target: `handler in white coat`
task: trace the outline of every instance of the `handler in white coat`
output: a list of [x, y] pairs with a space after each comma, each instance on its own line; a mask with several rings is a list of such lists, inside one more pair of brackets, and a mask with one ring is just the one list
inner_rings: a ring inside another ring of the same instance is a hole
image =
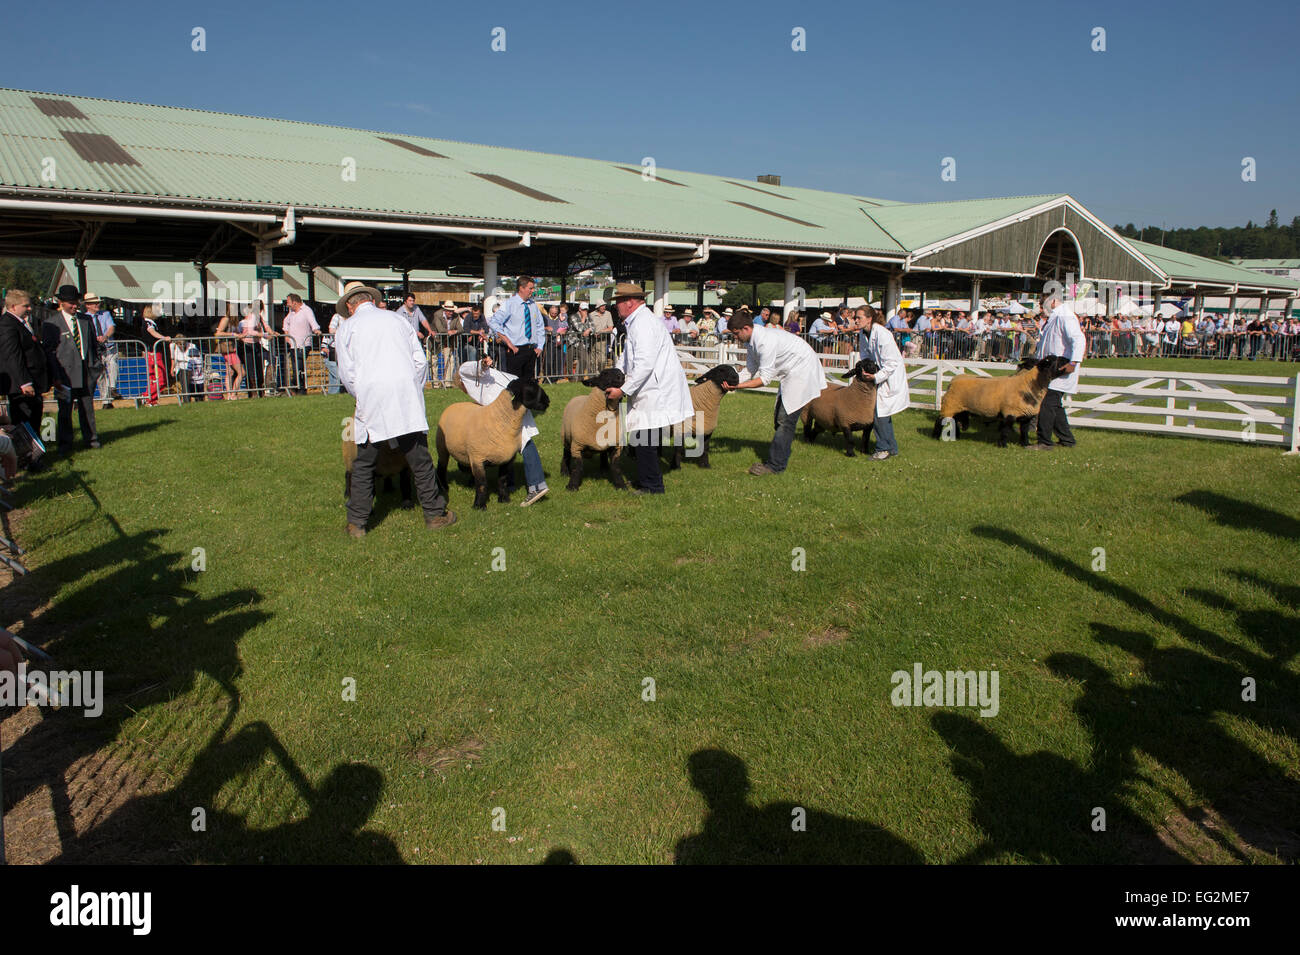
[[897, 455], [899, 450], [892, 423], [892, 416], [908, 407], [910, 398], [906, 367], [892, 332], [886, 327], [884, 313], [859, 307], [857, 314], [863, 321], [870, 317], [870, 333], [859, 333], [859, 350], [862, 358], [874, 362], [879, 369], [874, 377], [877, 385], [876, 412], [872, 427], [876, 435], [876, 449], [870, 456], [871, 460], [882, 461]]
[[427, 447], [428, 427], [423, 392], [427, 369], [424, 353], [412, 327], [395, 313], [375, 307], [382, 294], [360, 283], [348, 284], [336, 305], [336, 313], [345, 317], [336, 348], [340, 381], [357, 402], [353, 420], [353, 439], [358, 449], [353, 467], [346, 531], [353, 537], [363, 537], [372, 506], [375, 467], [383, 444], [402, 453], [408, 462], [428, 528], [437, 529], [455, 523], [455, 514], [446, 510], [447, 498], [437, 481], [436, 472]]
[[638, 474], [636, 493], [664, 493], [658, 449], [668, 428], [692, 417], [694, 410], [685, 374], [664, 322], [646, 307], [644, 290], [632, 283], [619, 283], [614, 292], [617, 316], [626, 333], [624, 349], [616, 365], [625, 375], [624, 386], [606, 389], [610, 401], [628, 396], [626, 423], [629, 444], [634, 450]]
[[[459, 366], [458, 374], [461, 387], [479, 405], [490, 405], [517, 376], [495, 369], [491, 357], [485, 357], [478, 361], [465, 362]], [[544, 472], [539, 453], [533, 441], [540, 433], [531, 411], [526, 410], [522, 419], [520, 435], [520, 445], [524, 466], [525, 478], [528, 485], [528, 495], [520, 506], [527, 507], [547, 494], [549, 489], [544, 478]], [[513, 473], [510, 478], [513, 485]]]
[[1076, 314], [1062, 304], [1059, 295], [1049, 295], [1044, 298], [1043, 307], [1051, 313], [1040, 334], [1035, 357], [1039, 359], [1051, 356], [1069, 357], [1070, 363], [1064, 367], [1064, 374], [1050, 382], [1041, 405], [1037, 422], [1037, 443], [1030, 446], [1029, 450], [1052, 450], [1054, 432], [1063, 448], [1073, 447], [1076, 442], [1069, 425], [1062, 399], [1062, 394], [1073, 394], [1077, 391], [1079, 365], [1085, 353], [1086, 340]]
[[816, 353], [802, 337], [785, 331], [778, 325], [756, 325], [749, 315], [735, 315], [728, 321], [728, 328], [738, 341], [747, 345], [747, 368], [751, 378], [736, 385], [736, 389], [760, 387], [773, 380], [779, 381], [779, 391], [774, 414], [775, 434], [770, 447], [767, 461], [752, 465], [748, 473], [759, 476], [780, 473], [787, 467], [797, 423], [802, 409], [828, 386], [825, 371]]

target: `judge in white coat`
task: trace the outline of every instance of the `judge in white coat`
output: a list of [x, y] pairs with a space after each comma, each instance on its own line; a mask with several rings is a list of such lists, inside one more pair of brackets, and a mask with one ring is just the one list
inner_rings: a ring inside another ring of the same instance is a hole
[[372, 505], [375, 467], [383, 444], [402, 453], [409, 465], [428, 528], [438, 529], [456, 522], [456, 515], [446, 509], [447, 498], [438, 481], [427, 443], [428, 428], [423, 391], [428, 366], [414, 329], [395, 313], [376, 307], [382, 293], [359, 283], [349, 283], [336, 305], [336, 312], [344, 318], [336, 348], [340, 381], [357, 402], [353, 418], [353, 439], [357, 447], [348, 506], [347, 534], [358, 538], [364, 536]]
[[1030, 446], [1029, 450], [1049, 450], [1053, 448], [1053, 433], [1057, 436], [1061, 447], [1074, 447], [1076, 441], [1070, 428], [1062, 400], [1062, 394], [1074, 394], [1078, 386], [1078, 369], [1085, 352], [1086, 341], [1076, 314], [1061, 303], [1060, 296], [1049, 293], [1044, 297], [1043, 306], [1050, 314], [1040, 334], [1035, 357], [1039, 359], [1051, 356], [1067, 357], [1070, 361], [1063, 369], [1064, 374], [1050, 382], [1041, 405], [1037, 422], [1037, 443]]
[[[870, 460], [881, 461], [897, 455], [899, 450], [892, 423], [892, 416], [907, 408], [910, 402], [910, 395], [905, 364], [892, 332], [886, 327], [884, 313], [859, 307], [857, 314], [861, 320], [870, 320], [870, 332], [859, 332], [859, 351], [862, 358], [874, 362], [879, 369], [874, 377], [877, 385], [875, 419], [870, 430], [875, 430], [876, 440], [875, 450], [870, 456]], [[868, 435], [864, 435], [865, 446]]]
[[760, 476], [780, 473], [787, 468], [796, 427], [802, 409], [827, 387], [826, 373], [817, 355], [803, 338], [785, 331], [778, 324], [758, 325], [748, 314], [732, 315], [728, 323], [729, 330], [737, 340], [747, 346], [747, 368], [751, 378], [736, 385], [735, 389], [756, 388], [774, 380], [780, 382], [774, 417], [775, 432], [766, 461], [757, 463], [749, 469], [749, 473]]
[[615, 288], [616, 315], [626, 334], [623, 352], [615, 365], [626, 374], [623, 386], [606, 389], [610, 401], [627, 396], [626, 426], [629, 444], [634, 450], [638, 473], [636, 493], [664, 494], [658, 449], [669, 427], [691, 418], [694, 412], [685, 373], [664, 322], [645, 305], [645, 291], [633, 283], [619, 283]]
[[[495, 369], [491, 357], [486, 356], [478, 361], [464, 362], [459, 367], [458, 374], [460, 387], [479, 405], [490, 405], [517, 376]], [[526, 508], [547, 494], [549, 489], [545, 481], [543, 468], [539, 453], [532, 439], [541, 433], [531, 412], [526, 410], [522, 419], [520, 435], [520, 444], [528, 490], [527, 496], [520, 506]]]

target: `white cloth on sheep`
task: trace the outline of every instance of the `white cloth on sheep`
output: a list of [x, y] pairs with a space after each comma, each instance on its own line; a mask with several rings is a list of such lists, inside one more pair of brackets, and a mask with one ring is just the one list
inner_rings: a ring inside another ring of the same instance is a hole
[[342, 325], [336, 346], [340, 381], [356, 399], [353, 434], [356, 444], [383, 441], [411, 433], [429, 431], [423, 392], [427, 371], [425, 354], [412, 327], [393, 312], [380, 309], [370, 303], [362, 303]]
[[787, 415], [794, 414], [822, 393], [828, 384], [824, 369], [816, 353], [802, 337], [784, 332], [779, 326], [755, 326], [747, 350], [747, 368], [750, 376], [761, 378], [764, 382], [779, 381], [781, 402]]
[[[480, 361], [471, 361], [460, 364], [458, 373], [465, 386], [467, 394], [479, 405], [490, 405], [516, 377], [493, 367], [480, 368]], [[520, 450], [533, 438], [540, 434], [532, 413], [526, 410], [522, 420]]]
[[866, 351], [861, 358], [874, 362], [879, 368], [874, 377], [877, 384], [876, 417], [889, 417], [906, 409], [910, 402], [910, 392], [905, 364], [893, 335], [885, 326], [873, 323], [866, 345]]
[[622, 390], [629, 400], [626, 421], [627, 430], [631, 432], [659, 428], [679, 423], [692, 417], [694, 410], [685, 373], [664, 323], [647, 307], [643, 304], [625, 320], [626, 337], [623, 352], [616, 364], [626, 375]]

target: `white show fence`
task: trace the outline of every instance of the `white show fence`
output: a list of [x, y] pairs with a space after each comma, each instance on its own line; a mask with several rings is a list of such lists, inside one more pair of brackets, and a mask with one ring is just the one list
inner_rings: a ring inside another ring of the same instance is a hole
[[[1289, 454], [1300, 454], [1300, 376], [1267, 376], [1154, 371], [1138, 369], [1091, 368], [1084, 362], [1077, 393], [1065, 399], [1071, 425], [1141, 433], [1155, 433], [1284, 446]], [[986, 377], [1014, 370], [1008, 363], [925, 359], [906, 360], [912, 408], [939, 410], [947, 381], [962, 373]], [[745, 372], [745, 349], [732, 344], [705, 346], [678, 346], [677, 352], [690, 378], [722, 363], [730, 364]], [[819, 355], [829, 374], [843, 374], [858, 361], [857, 353]], [[1201, 410], [1206, 403], [1223, 407]], [[775, 387], [756, 389], [775, 394]]]

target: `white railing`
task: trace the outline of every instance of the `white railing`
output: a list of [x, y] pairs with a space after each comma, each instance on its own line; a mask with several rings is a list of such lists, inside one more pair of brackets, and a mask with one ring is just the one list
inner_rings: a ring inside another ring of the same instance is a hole
[[[1300, 376], [1268, 376], [1171, 372], [1136, 369], [1094, 368], [1083, 364], [1077, 393], [1064, 399], [1071, 425], [1141, 433], [1156, 433], [1283, 446], [1291, 454], [1300, 453]], [[906, 360], [912, 409], [939, 410], [947, 383], [960, 373], [988, 377], [1016, 370], [1006, 362], [955, 361], [930, 359]], [[719, 364], [731, 364], [745, 377], [745, 349], [731, 344], [711, 346], [678, 346], [677, 351], [689, 377], [694, 377]], [[858, 361], [858, 354], [821, 354], [828, 374], [845, 372]], [[776, 393], [774, 386], [755, 390]]]

